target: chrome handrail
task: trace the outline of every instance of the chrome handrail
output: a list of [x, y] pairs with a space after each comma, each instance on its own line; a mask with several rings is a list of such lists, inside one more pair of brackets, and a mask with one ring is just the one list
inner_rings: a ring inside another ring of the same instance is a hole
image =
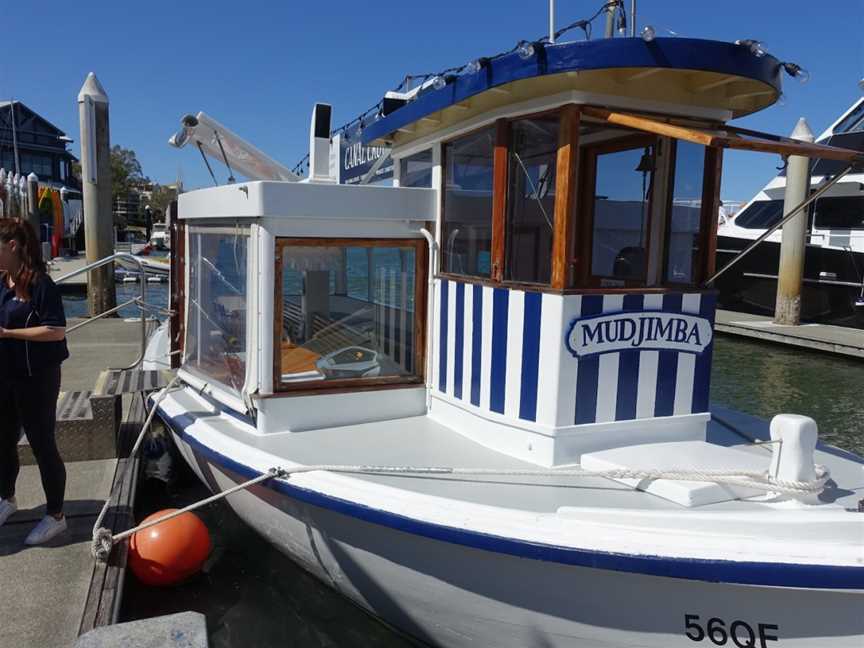
[[765, 231], [722, 268], [714, 273], [712, 276], [703, 283], [703, 287], [707, 287], [728, 270], [756, 248], [760, 244], [772, 234], [801, 212], [820, 197], [853, 169], [854, 165], [851, 164], [841, 172], [823, 184], [807, 198], [789, 212], [779, 221]]
[[144, 307], [150, 308], [154, 306], [146, 303], [146, 270], [140, 259], [129, 253], [115, 253], [100, 260], [86, 265], [78, 269], [63, 275], [53, 281], [58, 284], [77, 276], [109, 264], [115, 263], [122, 260], [136, 264], [139, 277], [140, 289], [140, 296], [105, 311], [67, 329], [67, 333], [70, 333], [118, 311], [122, 308], [134, 304], [138, 306], [141, 313], [141, 347], [139, 357], [129, 366], [108, 369], [121, 371], [133, 369], [143, 362], [146, 352], [147, 330], [147, 312]]

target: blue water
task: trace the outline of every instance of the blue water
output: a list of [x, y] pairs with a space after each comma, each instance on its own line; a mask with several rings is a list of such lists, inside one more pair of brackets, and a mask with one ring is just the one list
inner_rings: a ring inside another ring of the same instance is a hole
[[[63, 302], [66, 318], [87, 317], [88, 313], [86, 295], [63, 295]], [[147, 303], [167, 309], [169, 301], [169, 290], [167, 282], [158, 284], [147, 284], [145, 298]], [[116, 300], [117, 304], [127, 301], [140, 295], [140, 285], [136, 283], [116, 283]], [[140, 317], [140, 311], [137, 306], [131, 305], [119, 310], [119, 317], [126, 318]], [[159, 315], [160, 319], [165, 315]]]

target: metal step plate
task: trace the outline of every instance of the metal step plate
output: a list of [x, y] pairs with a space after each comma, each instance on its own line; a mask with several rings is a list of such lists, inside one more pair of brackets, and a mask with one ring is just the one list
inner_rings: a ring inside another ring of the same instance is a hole
[[94, 396], [113, 396], [128, 393], [134, 393], [144, 391], [151, 391], [165, 387], [173, 377], [172, 372], [165, 370], [129, 370], [117, 371], [109, 370], [101, 373], [97, 381]]
[[58, 398], [56, 415], [58, 421], [70, 421], [93, 420], [93, 415], [92, 406], [90, 400], [91, 392], [87, 391], [72, 391], [68, 392], [61, 392]]

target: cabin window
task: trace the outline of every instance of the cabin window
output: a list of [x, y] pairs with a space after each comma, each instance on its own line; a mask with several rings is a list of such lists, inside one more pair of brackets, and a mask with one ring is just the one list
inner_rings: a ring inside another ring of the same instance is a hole
[[776, 224], [782, 219], [783, 207], [783, 200], [765, 200], [752, 203], [734, 218], [734, 224], [739, 227], [749, 229], [767, 229]]
[[400, 169], [399, 185], [402, 187], [417, 187], [430, 188], [432, 185], [432, 152], [430, 148], [410, 156], [403, 158], [399, 161]]
[[609, 145], [596, 149], [592, 157], [594, 175], [591, 235], [591, 275], [611, 285], [645, 281], [652, 193], [654, 180], [656, 143], [652, 137], [634, 145], [628, 142]]
[[673, 186], [667, 234], [665, 278], [668, 283], [693, 284], [698, 274], [698, 267], [700, 256], [702, 205], [706, 151], [705, 146], [683, 141], [676, 141]]
[[814, 209], [814, 226], [819, 229], [838, 230], [847, 229], [864, 230], [864, 198], [857, 196], [840, 196], [816, 199]]
[[416, 383], [422, 380], [423, 290], [425, 269], [425, 241], [394, 241], [277, 239], [277, 339], [275, 365], [278, 388], [282, 390], [328, 388], [364, 381], [371, 384]]
[[559, 124], [558, 116], [530, 119], [523, 119], [512, 122], [509, 158], [507, 203], [505, 279], [513, 282], [549, 284], [551, 275], [551, 255], [553, 236], [555, 228], [555, 189]]
[[447, 143], [444, 147], [445, 175], [442, 235], [442, 270], [448, 273], [487, 278], [491, 276], [493, 177], [493, 157], [495, 138], [495, 130], [493, 126]]
[[246, 264], [248, 244], [248, 229], [210, 228], [192, 228], [189, 234], [189, 248], [188, 323], [183, 366], [237, 391], [241, 389], [245, 381], [246, 361], [246, 323], [247, 297]]

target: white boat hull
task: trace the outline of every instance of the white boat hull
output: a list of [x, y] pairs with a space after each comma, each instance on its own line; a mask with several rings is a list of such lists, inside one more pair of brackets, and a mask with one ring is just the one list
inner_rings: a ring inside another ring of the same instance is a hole
[[[573, 647], [638, 647], [709, 646], [860, 648], [864, 631], [863, 592], [859, 590], [808, 589], [729, 584], [594, 568], [508, 554], [496, 548], [495, 538], [489, 537], [489, 550], [415, 532], [409, 526], [402, 530], [306, 502], [262, 485], [227, 498], [237, 515], [289, 557], [324, 582], [396, 628], [433, 645], [473, 648]], [[250, 477], [189, 444], [175, 429], [175, 441], [189, 464], [211, 491], [223, 490]]]

